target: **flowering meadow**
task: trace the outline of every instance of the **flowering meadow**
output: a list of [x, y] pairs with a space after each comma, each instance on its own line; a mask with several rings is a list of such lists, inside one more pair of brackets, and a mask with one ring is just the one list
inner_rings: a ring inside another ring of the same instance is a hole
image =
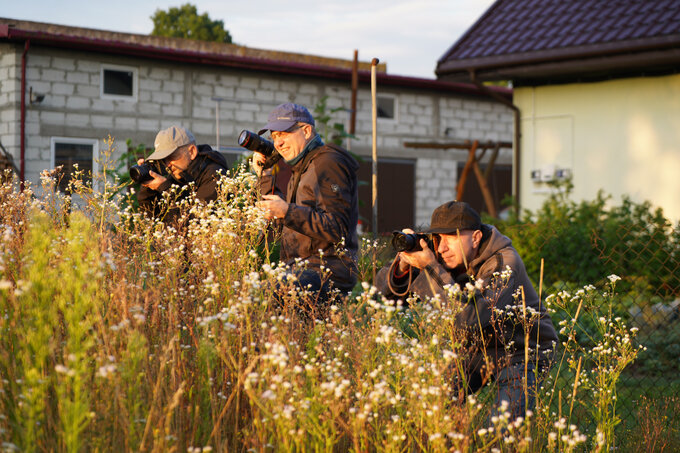
[[[72, 181], [70, 196], [55, 190], [55, 175], [45, 172], [41, 188], [21, 190], [9, 176], [0, 188], [0, 444], [1, 451], [189, 451], [245, 451], [526, 452], [608, 451], [617, 446], [617, 379], [642, 348], [623, 319], [610, 315], [618, 276], [610, 275], [604, 287], [587, 286], [575, 292], [543, 295], [562, 338], [553, 368], [538, 390], [536, 409], [513, 421], [503, 407], [494, 409], [494, 384], [469, 397], [453, 391], [452, 381], [457, 378], [469, 345], [452, 320], [467, 298], [464, 288], [451, 287], [447, 299], [409, 300], [407, 306], [382, 298], [368, 279], [378, 243], [364, 238], [361, 251], [364, 280], [351, 295], [339, 295], [329, 307], [317, 308], [313, 296], [295, 288], [285, 276], [286, 268], [272, 259], [276, 238], [266, 234], [267, 224], [255, 203], [254, 177], [241, 168], [220, 181], [220, 199], [207, 205], [196, 202], [182, 203], [180, 223], [170, 226], [134, 211], [118, 193], [117, 180]], [[520, 317], [527, 331], [534, 315], [526, 310], [518, 293], [514, 312], [496, 315]]]

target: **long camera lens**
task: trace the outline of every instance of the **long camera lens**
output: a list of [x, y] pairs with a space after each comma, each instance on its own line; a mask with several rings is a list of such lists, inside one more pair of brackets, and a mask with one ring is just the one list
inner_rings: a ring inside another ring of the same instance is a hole
[[247, 130], [243, 130], [240, 134], [238, 138], [238, 144], [243, 147], [252, 151], [258, 152], [268, 157], [273, 153], [275, 149], [273, 143], [252, 132]]

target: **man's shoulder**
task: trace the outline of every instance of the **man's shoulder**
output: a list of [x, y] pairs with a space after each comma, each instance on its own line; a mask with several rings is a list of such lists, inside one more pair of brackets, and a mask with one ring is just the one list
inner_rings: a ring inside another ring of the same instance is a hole
[[201, 173], [206, 173], [213, 174], [218, 172], [225, 173], [229, 168], [227, 161], [221, 153], [213, 150], [207, 145], [201, 145], [206, 147], [201, 149], [199, 155], [203, 162], [201, 166]]
[[335, 144], [326, 144], [316, 149], [312, 158], [312, 162], [321, 163], [337, 163], [335, 164], [346, 166], [355, 171], [359, 166], [353, 156], [345, 149]]

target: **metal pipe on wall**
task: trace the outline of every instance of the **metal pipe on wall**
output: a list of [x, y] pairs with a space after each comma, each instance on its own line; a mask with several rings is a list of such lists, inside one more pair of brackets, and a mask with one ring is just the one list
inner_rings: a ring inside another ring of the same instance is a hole
[[23, 184], [25, 180], [25, 149], [26, 145], [25, 140], [26, 105], [26, 67], [27, 53], [30, 47], [30, 39], [25, 41], [24, 50], [22, 56], [21, 90], [20, 117], [20, 175], [21, 187], [23, 191]]

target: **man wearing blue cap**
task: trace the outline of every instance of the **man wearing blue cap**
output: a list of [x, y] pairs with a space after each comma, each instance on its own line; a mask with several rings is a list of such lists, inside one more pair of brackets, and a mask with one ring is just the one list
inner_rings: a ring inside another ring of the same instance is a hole
[[274, 220], [282, 226], [281, 245], [281, 260], [293, 266], [298, 258], [308, 262], [306, 269], [297, 271], [298, 284], [319, 291], [320, 300], [326, 299], [328, 290], [327, 279], [321, 272], [323, 267], [331, 272], [329, 278], [334, 287], [344, 292], [352, 290], [356, 282], [358, 241], [356, 231], [358, 216], [358, 203], [357, 162], [346, 150], [335, 145], [326, 145], [315, 130], [315, 121], [306, 107], [297, 104], [286, 103], [278, 106], [270, 113], [267, 124], [258, 133], [270, 131], [275, 149], [292, 169], [292, 173], [285, 197], [276, 191], [274, 177], [263, 154], [255, 152], [253, 158], [253, 168], [260, 177], [262, 200], [259, 205], [264, 209], [269, 220]]

